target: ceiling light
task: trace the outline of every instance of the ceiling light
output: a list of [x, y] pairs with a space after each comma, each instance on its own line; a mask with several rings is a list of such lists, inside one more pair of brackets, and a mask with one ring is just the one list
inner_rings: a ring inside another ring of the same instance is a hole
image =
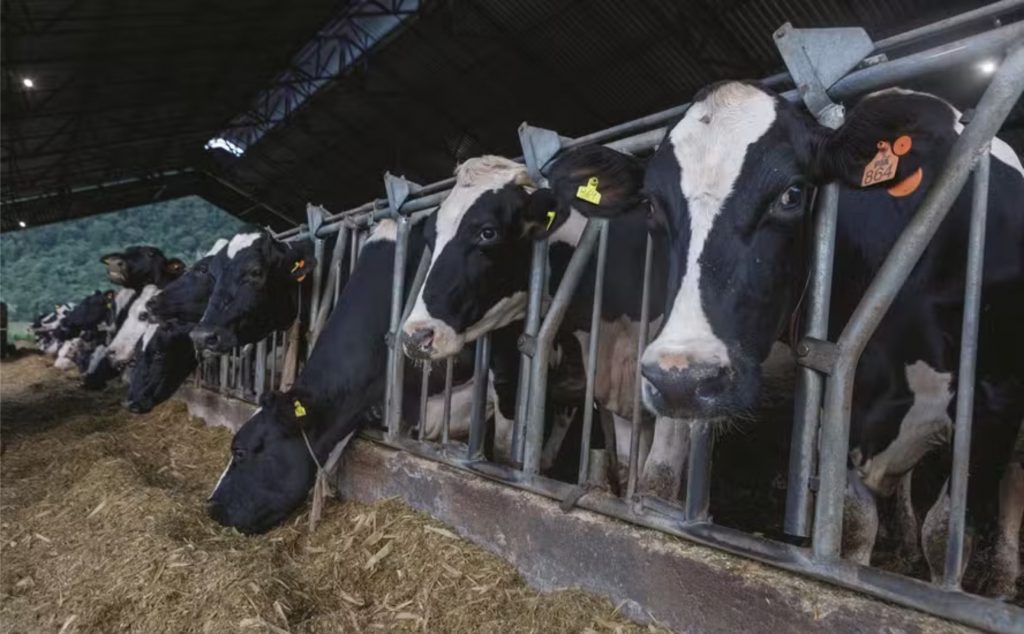
[[34, 81], [30, 78], [26, 77], [22, 79], [22, 83], [24, 87], [29, 88], [33, 88], [35, 84], [34, 85]]
[[210, 138], [204, 146], [205, 150], [222, 149], [237, 157], [242, 156], [246, 149], [227, 139], [220, 137]]
[[978, 70], [983, 74], [990, 75], [994, 73], [997, 69], [997, 65], [996, 61], [992, 60], [985, 60], [978, 65]]
[[21, 220], [19, 221], [18, 222], [18, 226], [21, 228], [25, 228], [27, 225], [25, 221]]

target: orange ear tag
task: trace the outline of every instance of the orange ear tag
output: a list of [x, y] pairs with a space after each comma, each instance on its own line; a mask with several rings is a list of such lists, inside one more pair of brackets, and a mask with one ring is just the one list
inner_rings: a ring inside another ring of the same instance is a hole
[[923, 171], [920, 167], [909, 176], [891, 187], [887, 188], [888, 193], [895, 197], [903, 197], [908, 196], [917, 190], [923, 179]]
[[895, 140], [892, 146], [893, 154], [900, 157], [905, 155], [912, 149], [912, 140], [910, 136], [902, 135]]
[[861, 183], [861, 187], [865, 187], [890, 180], [895, 177], [899, 160], [897, 155], [893, 154], [892, 149], [889, 143], [885, 141], [879, 141], [877, 144], [878, 151], [875, 156], [868, 164], [864, 170]]

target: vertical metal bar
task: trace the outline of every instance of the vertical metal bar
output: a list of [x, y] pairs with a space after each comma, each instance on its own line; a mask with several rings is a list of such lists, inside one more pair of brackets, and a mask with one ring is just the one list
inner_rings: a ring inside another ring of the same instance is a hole
[[424, 365], [422, 370], [421, 383], [419, 413], [419, 417], [418, 440], [422, 441], [424, 439], [427, 420], [427, 409], [429, 394], [429, 380], [432, 366], [429, 362]]
[[600, 330], [608, 236], [608, 222], [601, 223], [598, 246], [597, 265], [595, 274], [594, 297], [591, 319], [591, 331], [589, 336], [586, 375], [586, 386], [583, 415], [583, 424], [581, 440], [580, 467], [578, 478], [579, 484], [583, 484], [589, 480], [590, 452], [590, 439], [592, 433], [597, 360], [599, 349]]
[[270, 378], [269, 389], [274, 390], [277, 383], [278, 342], [278, 331], [271, 332], [271, 346], [270, 369]]
[[[547, 239], [534, 241], [532, 254], [526, 314], [523, 333], [525, 337], [535, 338], [539, 328], [545, 283], [547, 276]], [[512, 443], [512, 463], [522, 464], [525, 433], [524, 433], [529, 401], [531, 362], [531, 355], [521, 354]]]
[[[812, 496], [810, 488], [812, 475], [816, 465], [815, 455], [824, 377], [813, 369], [799, 366], [794, 402], [794, 416], [791, 442], [784, 524], [784, 533], [805, 538], [809, 534]], [[814, 239], [807, 302], [807, 326], [803, 335], [823, 340], [827, 339], [833, 268], [833, 261], [838, 209], [839, 186], [832, 182], [819, 189], [815, 216]], [[800, 345], [794, 353], [800, 355]]]
[[607, 219], [590, 218], [585, 228], [539, 330], [532, 360], [528, 415], [526, 422], [523, 470], [529, 475], [539, 474], [545, 415], [547, 379], [552, 342], [569, 306], [570, 302], [599, 239], [602, 225]]
[[836, 344], [839, 352], [833, 370], [826, 383], [821, 430], [819, 469], [820, 482], [815, 509], [813, 552], [819, 561], [839, 558], [842, 532], [842, 519], [854, 378], [857, 364], [865, 347], [962, 189], [979, 154], [991, 141], [1024, 90], [1024, 45], [1018, 44], [1007, 55], [980, 100], [972, 120], [955, 141], [940, 172], [924, 197], [916, 213], [895, 243], [843, 330]]
[[314, 239], [314, 255], [316, 263], [314, 268], [310, 298], [309, 324], [307, 354], [307, 359], [312, 353], [318, 333], [318, 319], [320, 303], [323, 295], [323, 276], [324, 264], [323, 260], [324, 246], [324, 241], [320, 239]]
[[359, 254], [359, 238], [360, 230], [358, 226], [353, 226], [351, 234], [350, 261], [350, 275], [355, 269]]
[[406, 301], [404, 307], [399, 325], [399, 330], [413, 310], [415, 302], [425, 281], [426, 276], [429, 270], [432, 256], [430, 248], [425, 248], [419, 263]]
[[635, 383], [632, 406], [632, 414], [628, 464], [627, 487], [627, 500], [631, 501], [635, 499], [639, 472], [639, 462], [640, 432], [643, 406], [641, 398], [642, 382], [642, 356], [648, 342], [649, 335], [651, 274], [653, 254], [653, 239], [648, 233], [645, 249], [642, 288], [640, 322], [638, 327], [637, 356], [634, 378]]
[[474, 361], [473, 393], [467, 455], [467, 460], [473, 461], [483, 459], [483, 449], [486, 419], [486, 401], [488, 393], [488, 384], [491, 346], [489, 333], [481, 336], [476, 342]]
[[342, 274], [341, 268], [342, 266], [342, 262], [338, 261], [335, 266], [334, 271], [334, 285], [331, 305], [331, 309], [335, 308], [340, 297], [342, 286], [342, 280], [341, 282]]
[[453, 386], [453, 376], [454, 362], [453, 358], [446, 359], [445, 374], [444, 398], [442, 420], [442, 439], [441, 437], [442, 446], [446, 446], [449, 442], [450, 425], [451, 415], [451, 405]]
[[398, 339], [401, 317], [403, 310], [405, 271], [407, 257], [410, 222], [406, 216], [398, 216], [397, 223], [396, 245], [392, 286], [391, 310], [389, 326], [388, 349], [388, 372], [386, 391], [385, 419], [388, 437], [392, 439], [397, 438], [400, 426], [405, 362], [400, 351], [400, 343]]
[[254, 376], [254, 392], [257, 399], [261, 396], [264, 391], [266, 386], [267, 364], [267, 340], [263, 339], [256, 345], [256, 358]]
[[979, 159], [975, 171], [965, 279], [965, 293], [957, 390], [956, 417], [953, 444], [953, 459], [951, 476], [949, 522], [943, 584], [950, 589], [958, 589], [960, 585], [960, 574], [962, 566], [968, 472], [972, 427], [975, 378], [985, 244], [985, 239], [991, 156], [987, 147]]
[[687, 480], [685, 510], [685, 516], [688, 521], [707, 521], [709, 517], [709, 503], [713, 445], [712, 424], [707, 421], [699, 420], [690, 422], [690, 439], [687, 472]]
[[223, 354], [219, 356], [219, 386], [221, 394], [226, 394], [228, 388], [229, 368], [229, 362], [230, 354]]

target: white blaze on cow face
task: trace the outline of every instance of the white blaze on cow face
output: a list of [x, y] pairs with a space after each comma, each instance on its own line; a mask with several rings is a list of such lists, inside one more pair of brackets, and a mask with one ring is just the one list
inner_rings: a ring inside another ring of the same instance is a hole
[[227, 245], [227, 255], [228, 259], [232, 259], [242, 250], [249, 247], [259, 239], [263, 235], [256, 231], [255, 233], [236, 234]]
[[713, 91], [703, 100], [692, 105], [684, 117], [672, 130], [669, 137], [681, 172], [680, 188], [687, 202], [690, 238], [684, 275], [664, 326], [656, 339], [649, 344], [643, 356], [644, 364], [659, 366], [663, 371], [684, 370], [692, 364], [730, 366], [728, 347], [714, 332], [705, 312], [701, 295], [702, 256], [710, 233], [740, 175], [748, 147], [766, 133], [776, 118], [776, 104], [771, 96], [752, 86], [731, 82]]
[[130, 361], [136, 347], [137, 342], [151, 330], [155, 331], [158, 325], [146, 322], [141, 318], [146, 309], [146, 305], [160, 290], [154, 285], [147, 285], [141, 291], [129, 310], [126, 318], [109, 346], [109, 353], [112, 363], [117, 367], [122, 366]]
[[[527, 187], [532, 185], [524, 166], [499, 156], [484, 156], [466, 161], [456, 171], [456, 185], [440, 207], [436, 216], [436, 237], [432, 252], [431, 265], [427, 275], [428, 283], [438, 260], [453, 241], [469, 209], [487, 192], [498, 192], [510, 184]], [[454, 355], [461, 351], [465, 344], [490, 331], [522, 318], [525, 312], [526, 296], [525, 292], [514, 292], [489, 307], [481, 319], [461, 332], [437, 316], [431, 314], [424, 299], [425, 283], [418, 295], [412, 311], [403, 325], [403, 332], [410, 337], [418, 331], [432, 331], [432, 339], [429, 351], [430, 358], [437, 359]]]
[[207, 256], [211, 256], [215, 255], [221, 251], [229, 245], [229, 240], [222, 238], [216, 240], [214, 244], [211, 248], [205, 255]]

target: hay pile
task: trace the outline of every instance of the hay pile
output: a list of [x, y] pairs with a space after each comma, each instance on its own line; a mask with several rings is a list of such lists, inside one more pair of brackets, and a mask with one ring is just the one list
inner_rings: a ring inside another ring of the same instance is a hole
[[4, 440], [0, 497], [0, 623], [5, 632], [360, 632], [371, 631], [472, 632], [622, 632], [646, 629], [622, 620], [608, 602], [574, 590], [542, 595], [526, 587], [510, 566], [395, 501], [374, 505], [330, 503], [315, 535], [308, 535], [303, 517], [262, 537], [248, 538], [214, 524], [202, 513], [206, 495], [223, 467], [230, 434], [189, 421], [183, 405], [171, 403], [146, 416], [132, 417], [120, 409], [118, 388], [97, 394], [82, 391], [75, 380], [49, 368], [41, 356], [27, 356], [2, 366], [2, 429]]

